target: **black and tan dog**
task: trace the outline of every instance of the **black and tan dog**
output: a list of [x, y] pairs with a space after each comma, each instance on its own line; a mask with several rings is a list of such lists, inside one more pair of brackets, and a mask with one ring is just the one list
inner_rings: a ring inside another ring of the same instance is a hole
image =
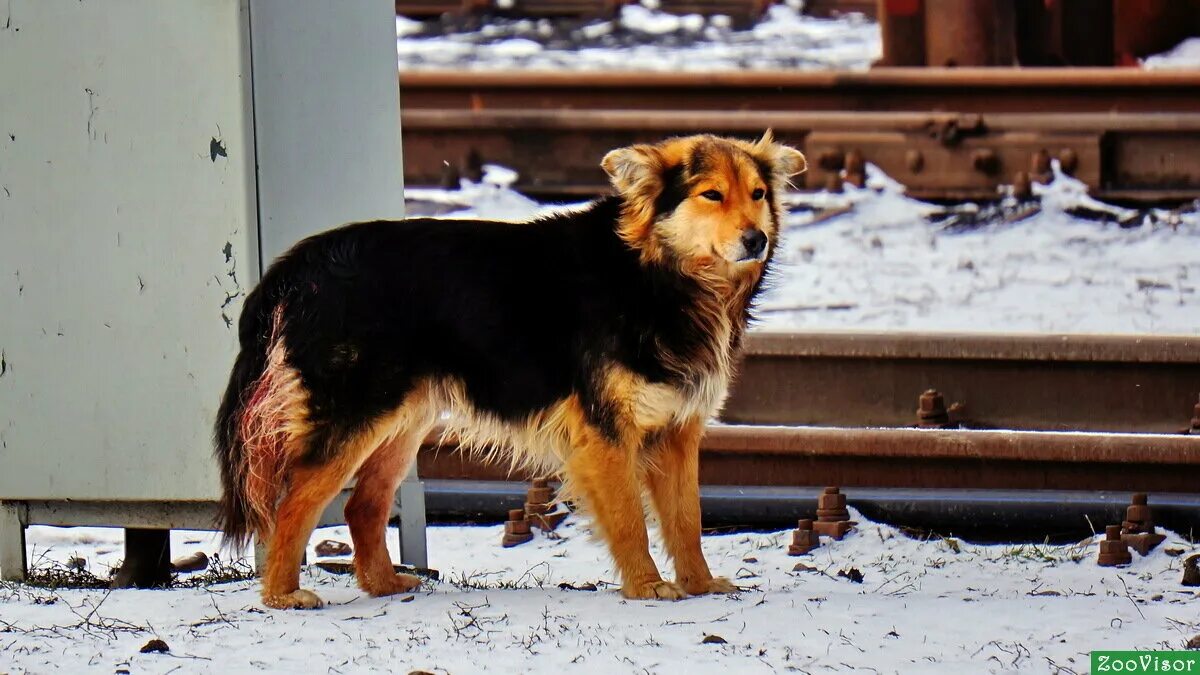
[[[776, 143], [769, 132], [757, 143], [702, 135], [615, 150], [602, 160], [618, 194], [579, 210], [524, 223], [421, 219], [351, 224], [304, 240], [275, 262], [246, 300], [239, 325], [241, 347], [216, 423], [216, 453], [223, 479], [223, 526], [229, 540], [243, 545], [252, 533], [268, 542], [262, 601], [276, 608], [312, 608], [322, 601], [297, 583], [304, 548], [321, 511], [353, 476], [358, 482], [344, 512], [354, 541], [358, 584], [373, 596], [413, 589], [416, 577], [394, 574], [385, 545], [386, 522], [395, 491], [435, 421], [465, 444], [521, 464], [562, 471], [567, 489], [587, 506], [615, 558], [625, 597], [670, 599], [736, 589], [727, 579], [713, 577], [702, 554], [697, 453], [705, 422], [722, 406], [749, 311], [776, 243], [781, 211], [779, 196], [789, 177], [806, 168], [800, 152]], [[649, 553], [643, 493], [648, 491], [676, 570], [675, 582], [664, 581]]]

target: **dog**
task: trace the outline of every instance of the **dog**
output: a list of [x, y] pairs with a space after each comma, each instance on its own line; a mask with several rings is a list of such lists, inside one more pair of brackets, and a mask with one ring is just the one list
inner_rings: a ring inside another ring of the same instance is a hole
[[[757, 142], [703, 135], [613, 150], [601, 162], [616, 192], [583, 208], [519, 223], [424, 218], [349, 224], [305, 239], [275, 261], [245, 300], [238, 327], [240, 347], [215, 423], [215, 450], [223, 487], [220, 522], [228, 542], [242, 547], [254, 534], [268, 546], [261, 592], [263, 604], [275, 608], [316, 608], [323, 601], [298, 585], [302, 555], [321, 512], [352, 477], [357, 483], [343, 511], [354, 542], [356, 581], [372, 597], [410, 591], [419, 579], [394, 572], [384, 540], [395, 491], [427, 434], [439, 421], [462, 445], [520, 466], [560, 472], [566, 493], [582, 503], [610, 549], [626, 598], [675, 600], [691, 595], [737, 591], [728, 578], [714, 577], [702, 553], [697, 454], [706, 423], [723, 405], [749, 314], [776, 246], [782, 212], [780, 198], [791, 176], [806, 170], [805, 157], [796, 149], [777, 143], [769, 130]], [[676, 572], [674, 581], [664, 581], [650, 554], [643, 497], [647, 492]]]

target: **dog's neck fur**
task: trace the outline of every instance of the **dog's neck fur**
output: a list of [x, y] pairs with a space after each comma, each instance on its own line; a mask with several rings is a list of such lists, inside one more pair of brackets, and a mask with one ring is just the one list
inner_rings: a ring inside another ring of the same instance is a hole
[[[704, 353], [701, 359], [680, 358], [675, 370], [687, 380], [693, 381], [715, 375], [723, 379], [731, 376], [733, 356], [739, 347], [749, 319], [752, 303], [759, 290], [770, 259], [759, 265], [730, 274], [719, 268], [723, 261], [696, 262], [679, 256], [661, 241], [657, 241], [652, 230], [645, 230], [642, 241], [631, 241], [627, 235], [632, 230], [627, 219], [633, 216], [626, 200], [615, 197], [600, 201], [618, 205], [619, 214], [613, 234], [637, 259], [648, 293], [661, 292], [663, 286], [672, 287], [671, 292], [686, 294], [688, 306], [695, 310], [689, 314], [700, 324], [696, 328], [708, 337], [701, 349]], [[663, 283], [664, 277], [674, 282]], [[653, 248], [649, 254], [645, 247]]]

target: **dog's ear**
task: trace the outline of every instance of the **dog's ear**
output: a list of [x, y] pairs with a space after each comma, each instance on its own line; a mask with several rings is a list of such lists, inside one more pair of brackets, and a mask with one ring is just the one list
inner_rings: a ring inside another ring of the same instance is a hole
[[801, 152], [789, 146], [775, 143], [772, 129], [768, 129], [755, 145], [756, 151], [769, 160], [777, 171], [783, 176], [788, 177], [802, 173], [807, 169], [806, 159]]
[[642, 145], [636, 145], [610, 151], [602, 160], [601, 166], [608, 175], [613, 185], [620, 194], [627, 195], [646, 190], [661, 180], [661, 158], [654, 146]]

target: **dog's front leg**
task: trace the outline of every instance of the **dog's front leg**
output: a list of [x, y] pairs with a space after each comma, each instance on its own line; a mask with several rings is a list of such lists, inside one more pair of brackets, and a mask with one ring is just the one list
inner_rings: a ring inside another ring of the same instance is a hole
[[590, 424], [581, 420], [572, 426], [573, 450], [565, 466], [568, 479], [584, 499], [595, 523], [608, 545], [621, 576], [622, 594], [628, 598], [677, 600], [687, 596], [678, 584], [663, 580], [649, 552], [649, 543], [637, 464], [637, 451], [612, 442]]
[[699, 446], [704, 427], [702, 420], [695, 419], [669, 429], [651, 450], [650, 460], [645, 479], [660, 521], [661, 528], [667, 550], [674, 562], [677, 583], [689, 594], [730, 593], [739, 590], [728, 579], [712, 575], [701, 550], [701, 521], [698, 468]]

